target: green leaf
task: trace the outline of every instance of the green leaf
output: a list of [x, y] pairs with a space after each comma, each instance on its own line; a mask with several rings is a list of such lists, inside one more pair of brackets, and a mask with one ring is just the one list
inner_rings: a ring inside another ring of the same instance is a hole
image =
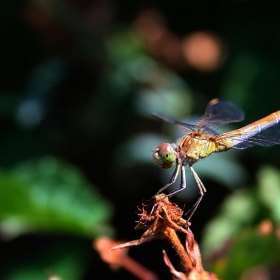
[[280, 173], [277, 169], [270, 166], [265, 166], [259, 171], [258, 175], [259, 187], [258, 186], [260, 200], [264, 203], [266, 207], [270, 210], [272, 215], [272, 219], [278, 223], [280, 222]]
[[48, 155], [35, 161], [28, 161], [18, 166], [12, 171], [0, 170], [0, 227], [2, 232], [9, 238], [23, 233], [43, 231], [56, 232], [63, 232], [92, 238], [99, 235], [106, 234], [104, 235], [112, 234], [112, 230], [107, 223], [112, 213], [112, 208], [110, 204], [104, 200], [94, 187], [84, 178], [77, 168]]
[[226, 259], [223, 259], [223, 266], [219, 265], [222, 263], [216, 262], [215, 265], [215, 271], [221, 279], [226, 279], [230, 280], [241, 279], [241, 276], [243, 273], [251, 268], [262, 265], [264, 266], [266, 265], [278, 263], [280, 256], [280, 248], [279, 241], [274, 234], [265, 235], [261, 234], [252, 228], [251, 230], [244, 231], [235, 236], [234, 245], [227, 254]]

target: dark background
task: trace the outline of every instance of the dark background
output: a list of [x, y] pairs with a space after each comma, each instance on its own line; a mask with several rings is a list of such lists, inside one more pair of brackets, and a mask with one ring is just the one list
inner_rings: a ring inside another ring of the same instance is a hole
[[[141, 233], [134, 230], [137, 208], [143, 200], [149, 198], [168, 181], [170, 174], [156, 166], [152, 158], [152, 150], [163, 141], [175, 141], [184, 132], [151, 118], [153, 111], [172, 118], [182, 120], [201, 116], [208, 101], [216, 97], [235, 101], [246, 113], [246, 120], [240, 126], [250, 123], [278, 110], [280, 106], [279, 72], [280, 68], [280, 32], [279, 5], [277, 1], [83, 1], [72, 0], [34, 1], [14, 1], [0, 1], [1, 29], [0, 54], [0, 164], [5, 172], [11, 172], [20, 164], [47, 156], [52, 156], [74, 166], [114, 208], [108, 208], [108, 224], [115, 230], [115, 239], [130, 240], [139, 238]], [[61, 256], [74, 255], [73, 260], [80, 267], [71, 279], [137, 279], [124, 270], [112, 272], [91, 247], [91, 239], [79, 232], [74, 236], [71, 230], [62, 233], [51, 226], [47, 231], [38, 226], [36, 231], [31, 227], [15, 237], [1, 240], [1, 279], [47, 279], [47, 273], [32, 278], [33, 269], [45, 264], [44, 259], [52, 260], [49, 265], [54, 274], [59, 274], [52, 266]], [[192, 229], [198, 242], [202, 241], [204, 227], [218, 213], [220, 204], [237, 189], [257, 184], [257, 172], [266, 164], [279, 169], [279, 147], [266, 148], [255, 148], [244, 151], [221, 154], [209, 158], [200, 171], [199, 162], [195, 168], [202, 179], [208, 191], [192, 221]], [[129, 254], [146, 267], [154, 271], [163, 279], [171, 278], [162, 260], [161, 250], [166, 248], [172, 260], [178, 261], [168, 243], [159, 241], [132, 249]], [[193, 186], [184, 194], [174, 197], [174, 202], [190, 207], [198, 195], [197, 189]], [[258, 224], [265, 214], [253, 221]], [[18, 197], [19, 205], [27, 203]], [[192, 179], [187, 169], [188, 181]], [[5, 223], [0, 226], [5, 232]], [[222, 160], [223, 170], [218, 160]], [[3, 211], [1, 219], [6, 217]]]

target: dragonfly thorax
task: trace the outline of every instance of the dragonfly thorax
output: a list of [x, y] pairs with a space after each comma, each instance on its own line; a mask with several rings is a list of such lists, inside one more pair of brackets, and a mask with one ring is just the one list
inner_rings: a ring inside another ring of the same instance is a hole
[[208, 156], [214, 152], [218, 152], [218, 148], [217, 144], [212, 136], [205, 134], [197, 132], [196, 132], [185, 135], [178, 143], [178, 145], [182, 159], [185, 164], [192, 165], [199, 160]]

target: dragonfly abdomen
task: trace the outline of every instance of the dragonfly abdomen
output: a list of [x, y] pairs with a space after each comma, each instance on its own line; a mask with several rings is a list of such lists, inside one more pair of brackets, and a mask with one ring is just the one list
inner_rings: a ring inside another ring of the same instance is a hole
[[[218, 137], [219, 142], [222, 142], [228, 145], [229, 148], [234, 147], [238, 145], [238, 148], [246, 148], [250, 146], [251, 145], [246, 145], [245, 141], [256, 135], [269, 128], [279, 123], [280, 123], [280, 110], [250, 124], [239, 129], [229, 132], [220, 134]], [[255, 144], [263, 145], [262, 141]], [[244, 141], [244, 146], [243, 144]]]
[[249, 138], [272, 126], [280, 122], [280, 111], [278, 111], [276, 112], [271, 114], [263, 118], [248, 125], [244, 127], [239, 129], [239, 132], [245, 136], [245, 138]]

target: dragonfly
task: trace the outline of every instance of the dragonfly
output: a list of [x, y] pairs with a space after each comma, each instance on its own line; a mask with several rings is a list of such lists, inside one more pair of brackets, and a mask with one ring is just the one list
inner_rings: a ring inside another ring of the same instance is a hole
[[212, 99], [209, 103], [203, 116], [193, 125], [173, 120], [154, 114], [154, 117], [174, 125], [186, 132], [186, 134], [174, 143], [163, 143], [154, 149], [153, 158], [160, 167], [166, 169], [170, 168], [175, 165], [175, 169], [168, 183], [159, 190], [156, 194], [157, 195], [173, 184], [177, 179], [180, 171], [181, 173], [181, 181], [179, 187], [165, 196], [170, 197], [186, 188], [186, 180], [185, 167], [188, 166], [195, 180], [199, 190], [200, 196], [196, 202], [188, 213], [188, 222], [193, 215], [206, 192], [206, 189], [201, 180], [193, 168], [193, 165], [201, 159], [208, 157], [213, 153], [223, 152], [232, 149], [245, 149], [257, 145], [267, 147], [280, 144], [280, 110], [250, 124], [238, 129], [223, 133], [217, 134], [215, 130], [227, 124], [237, 122], [244, 120], [244, 112], [239, 106], [232, 102], [218, 99]]

